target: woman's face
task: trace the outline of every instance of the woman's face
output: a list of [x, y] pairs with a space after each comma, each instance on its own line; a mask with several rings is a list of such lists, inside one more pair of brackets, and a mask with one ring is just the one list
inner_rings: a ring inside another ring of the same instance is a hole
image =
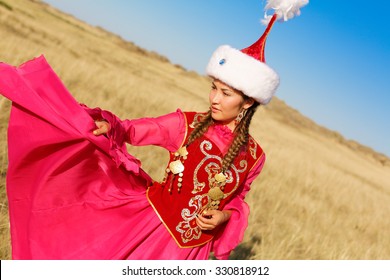
[[254, 102], [254, 100], [250, 98], [245, 100], [241, 92], [227, 85], [220, 80], [214, 79], [212, 83], [212, 87], [209, 96], [211, 113], [214, 120], [222, 123], [227, 126], [233, 131], [235, 127], [235, 123], [234, 121], [242, 109], [248, 109]]

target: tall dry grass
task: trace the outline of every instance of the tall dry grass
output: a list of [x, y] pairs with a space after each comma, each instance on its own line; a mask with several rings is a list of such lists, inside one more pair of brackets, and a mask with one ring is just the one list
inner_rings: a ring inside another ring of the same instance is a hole
[[[353, 145], [338, 134], [319, 127], [275, 98], [267, 108], [260, 108], [251, 127], [253, 136], [261, 143], [267, 155], [267, 162], [259, 179], [255, 181], [247, 198], [251, 208], [250, 223], [243, 242], [235, 251], [232, 258], [249, 259], [390, 259], [390, 223], [387, 217], [390, 212], [390, 166], [387, 158], [361, 146]], [[77, 100], [92, 107], [99, 106], [112, 111], [122, 118], [132, 118], [161, 115], [175, 110], [180, 107], [184, 110], [203, 111], [208, 107], [207, 98], [209, 87], [208, 79], [171, 64], [164, 58], [154, 53], [146, 52], [133, 44], [103, 30], [86, 24], [37, 1], [17, 0], [2, 0], [0, 7], [0, 60], [16, 65], [43, 53]], [[0, 259], [10, 259], [9, 227], [4, 179], [7, 167], [6, 144], [6, 131], [9, 102], [1, 97], [0, 104]], [[162, 149], [154, 147], [139, 147], [128, 149], [142, 160], [144, 168], [157, 180], [162, 176], [167, 155]]]
[[5, 181], [7, 162], [7, 138], [6, 131], [8, 116], [8, 111], [10, 107], [10, 102], [2, 98], [0, 101], [0, 259], [7, 259], [10, 255], [10, 229], [9, 225], [8, 212], [8, 204], [6, 194]]

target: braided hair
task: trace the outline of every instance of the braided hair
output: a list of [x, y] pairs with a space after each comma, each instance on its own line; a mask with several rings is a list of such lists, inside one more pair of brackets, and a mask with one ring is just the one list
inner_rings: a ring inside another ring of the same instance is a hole
[[[244, 146], [246, 146], [249, 140], [249, 127], [253, 116], [255, 112], [260, 104], [255, 101], [252, 106], [247, 109], [245, 114], [239, 124], [235, 127], [234, 134], [234, 138], [226, 154], [223, 158], [222, 163], [222, 172], [227, 171], [239, 153], [241, 148]], [[186, 144], [188, 146], [195, 140], [203, 136], [210, 126], [214, 124], [211, 114], [211, 110], [209, 110], [206, 115], [203, 116], [199, 122], [195, 125], [195, 129], [191, 133]], [[248, 100], [250, 98], [244, 95], [243, 94], [244, 100]]]

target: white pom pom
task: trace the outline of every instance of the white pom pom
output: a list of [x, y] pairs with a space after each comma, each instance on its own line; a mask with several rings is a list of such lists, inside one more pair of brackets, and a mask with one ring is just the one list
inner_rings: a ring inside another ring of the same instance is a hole
[[[284, 21], [291, 19], [295, 16], [299, 16], [300, 14], [300, 8], [308, 4], [309, 0], [268, 0], [266, 5], [265, 10], [267, 12], [267, 10], [273, 9], [277, 15], [277, 19], [279, 19], [283, 18]], [[264, 20], [262, 20], [263, 25], [264, 24], [268, 24], [271, 18], [272, 17], [266, 14], [265, 12]]]

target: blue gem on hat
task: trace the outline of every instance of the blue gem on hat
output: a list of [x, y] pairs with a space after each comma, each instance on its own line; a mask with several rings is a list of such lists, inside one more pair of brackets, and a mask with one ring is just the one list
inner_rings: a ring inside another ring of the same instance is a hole
[[221, 59], [219, 62], [220, 65], [224, 65], [226, 61], [225, 59]]

